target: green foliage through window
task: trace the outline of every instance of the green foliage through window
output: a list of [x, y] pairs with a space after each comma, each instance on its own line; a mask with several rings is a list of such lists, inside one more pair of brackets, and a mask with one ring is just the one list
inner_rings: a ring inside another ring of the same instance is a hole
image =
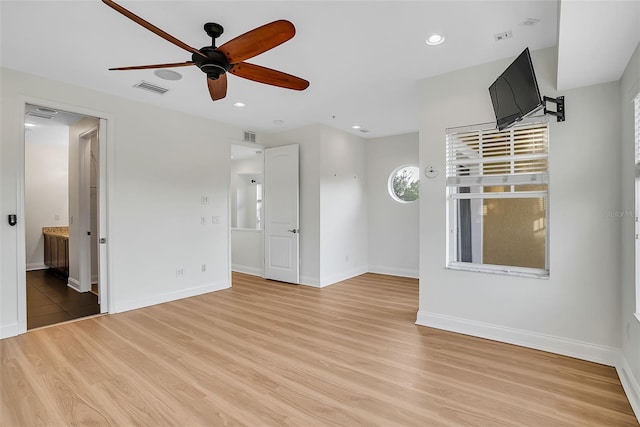
[[419, 171], [417, 167], [411, 166], [407, 166], [396, 170], [391, 176], [390, 191], [396, 200], [404, 202], [411, 202], [417, 200], [419, 196]]

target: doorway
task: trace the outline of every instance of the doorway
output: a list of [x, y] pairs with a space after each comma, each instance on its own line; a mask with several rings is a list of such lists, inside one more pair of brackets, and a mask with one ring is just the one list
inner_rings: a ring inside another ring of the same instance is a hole
[[100, 261], [100, 216], [106, 209], [101, 192], [102, 170], [106, 165], [100, 154], [104, 151], [101, 142], [106, 142], [106, 121], [94, 117], [50, 107], [26, 103], [25, 108], [24, 165], [25, 271], [24, 279], [26, 319], [25, 330], [106, 312], [106, 300], [100, 295], [106, 291], [106, 283], [100, 283], [100, 270], [105, 268]]
[[256, 144], [249, 143], [241, 144], [231, 144], [231, 171], [229, 196], [230, 200], [230, 234], [231, 256], [231, 270], [262, 277], [263, 267], [263, 175], [263, 147]]

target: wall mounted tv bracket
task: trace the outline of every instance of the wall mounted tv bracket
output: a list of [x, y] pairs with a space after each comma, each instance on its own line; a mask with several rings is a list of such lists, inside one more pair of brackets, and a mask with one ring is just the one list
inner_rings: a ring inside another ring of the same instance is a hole
[[[557, 122], [565, 122], [565, 107], [564, 96], [559, 96], [556, 98], [552, 98], [545, 96], [543, 98], [545, 104], [544, 109], [544, 114], [552, 115], [557, 117]], [[551, 102], [556, 104], [556, 110], [554, 111], [548, 110], [546, 104], [547, 102]]]

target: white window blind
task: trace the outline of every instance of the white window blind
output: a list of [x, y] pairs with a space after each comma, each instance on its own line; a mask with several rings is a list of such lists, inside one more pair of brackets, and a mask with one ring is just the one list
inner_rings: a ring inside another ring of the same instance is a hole
[[549, 151], [548, 134], [548, 126], [546, 122], [534, 122], [516, 126], [502, 131], [496, 129], [470, 128], [449, 129], [446, 136], [447, 152], [446, 163], [447, 187], [459, 187], [495, 185], [538, 184], [548, 183], [548, 155]]

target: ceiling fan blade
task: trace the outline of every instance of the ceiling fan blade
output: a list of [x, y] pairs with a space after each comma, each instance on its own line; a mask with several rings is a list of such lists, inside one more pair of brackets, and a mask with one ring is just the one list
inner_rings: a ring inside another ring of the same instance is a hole
[[189, 66], [194, 65], [194, 61], [186, 61], [188, 62], [173, 63], [161, 64], [149, 65], [135, 66], [121, 67], [113, 68], [109, 68], [110, 71], [117, 70], [138, 70], [143, 69], [166, 68], [171, 68], [176, 67]]
[[207, 78], [207, 83], [210, 95], [212, 100], [215, 101], [223, 98], [226, 96], [227, 88], [227, 80], [226, 73], [219, 75], [218, 79], [213, 79]]
[[187, 51], [206, 57], [203, 53], [172, 36], [159, 28], [133, 13], [111, 0], [102, 0], [105, 4], [120, 13], [159, 36], [179, 47]]
[[254, 29], [239, 36], [225, 43], [218, 48], [227, 58], [230, 63], [239, 63], [271, 49], [283, 43], [292, 38], [295, 34], [295, 27], [291, 22], [284, 20], [278, 20]]
[[229, 71], [235, 75], [258, 82], [295, 90], [304, 90], [309, 86], [309, 82], [305, 80], [295, 76], [261, 66], [243, 62], [233, 66]]

